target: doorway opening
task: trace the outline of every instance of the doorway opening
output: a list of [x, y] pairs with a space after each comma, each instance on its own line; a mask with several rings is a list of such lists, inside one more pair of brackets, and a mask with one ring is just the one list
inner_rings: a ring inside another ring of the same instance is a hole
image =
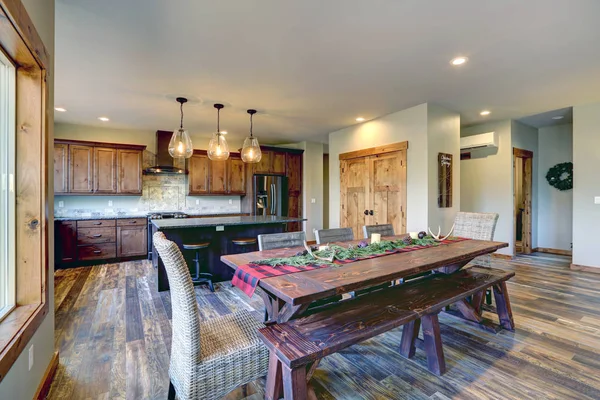
[[530, 254], [532, 251], [532, 180], [533, 182], [532, 172], [533, 152], [517, 148], [513, 148], [513, 158], [514, 180], [513, 188], [514, 196], [514, 222], [513, 224], [515, 232], [515, 245], [516, 253]]

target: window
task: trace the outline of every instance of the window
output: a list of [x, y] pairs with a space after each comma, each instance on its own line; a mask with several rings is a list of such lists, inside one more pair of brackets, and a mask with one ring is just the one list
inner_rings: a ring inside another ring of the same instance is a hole
[[15, 306], [15, 206], [15, 119], [15, 68], [5, 55], [0, 50], [0, 321], [4, 318]]

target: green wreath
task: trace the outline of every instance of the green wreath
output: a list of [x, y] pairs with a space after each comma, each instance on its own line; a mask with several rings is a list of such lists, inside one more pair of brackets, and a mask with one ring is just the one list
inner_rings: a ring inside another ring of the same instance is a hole
[[573, 166], [572, 162], [564, 162], [556, 165], [550, 168], [546, 175], [546, 179], [550, 185], [561, 191], [569, 190], [573, 188]]

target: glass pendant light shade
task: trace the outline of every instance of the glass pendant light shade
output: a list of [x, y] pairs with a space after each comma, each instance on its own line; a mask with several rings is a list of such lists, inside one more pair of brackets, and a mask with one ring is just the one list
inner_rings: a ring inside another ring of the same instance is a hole
[[241, 153], [241, 157], [244, 163], [257, 163], [262, 159], [262, 155], [259, 143], [257, 137], [250, 136], [245, 138], [243, 145]]
[[253, 131], [252, 133], [253, 125], [253, 116], [256, 112], [256, 110], [249, 109], [247, 111], [250, 116], [250, 136], [246, 137], [244, 141], [241, 153], [241, 157], [244, 163], [257, 163], [262, 159], [262, 155], [259, 143], [257, 138], [253, 136]]
[[222, 133], [216, 132], [218, 133], [213, 133], [212, 137], [209, 143], [208, 151], [207, 151], [209, 159], [217, 161], [222, 161], [228, 159], [230, 154], [228, 145], [226, 139]]
[[188, 131], [183, 129], [176, 129], [173, 134], [170, 141], [168, 149], [170, 155], [174, 158], [190, 158], [193, 153], [193, 149], [191, 140]]
[[174, 130], [173, 134], [170, 141], [168, 149], [170, 155], [174, 158], [190, 158], [193, 153], [193, 148], [191, 139], [187, 130], [183, 129], [183, 104], [187, 102], [186, 98], [179, 97], [175, 100], [180, 104], [180, 108], [181, 116], [180, 125], [179, 129]]
[[220, 110], [225, 106], [222, 104], [214, 104], [214, 106], [217, 110], [217, 131], [213, 134], [208, 147], [207, 153], [210, 160], [222, 161], [228, 159], [230, 154], [228, 145], [223, 133], [220, 129]]

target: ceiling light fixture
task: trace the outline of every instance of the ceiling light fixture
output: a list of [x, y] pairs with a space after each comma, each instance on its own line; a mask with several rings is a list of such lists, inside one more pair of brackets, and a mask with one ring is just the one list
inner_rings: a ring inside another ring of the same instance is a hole
[[563, 116], [555, 116], [553, 117], [552, 118], [552, 119], [557, 120], [563, 119], [565, 117]]
[[457, 57], [451, 60], [450, 63], [455, 66], [457, 66], [465, 64], [468, 60], [468, 59], [469, 58], [465, 57], [460, 56], [462, 57]]
[[174, 158], [190, 158], [193, 153], [193, 148], [191, 139], [189, 135], [188, 131], [183, 129], [183, 120], [184, 116], [183, 111], [183, 104], [187, 103], [187, 98], [179, 97], [175, 99], [180, 105], [180, 125], [179, 129], [174, 130], [173, 134], [169, 143], [168, 151], [170, 155]]
[[217, 131], [213, 134], [211, 139], [209, 143], [208, 151], [207, 151], [209, 159], [217, 161], [223, 161], [228, 159], [230, 154], [227, 142], [220, 129], [220, 110], [225, 106], [222, 104], [217, 104], [219, 103], [213, 105], [217, 110]]
[[221, 134], [226, 134], [229, 132], [225, 131], [221, 131]]
[[55, 107], [55, 111], [62, 112], [66, 112], [67, 110], [65, 108], [61, 107]]
[[361, 117], [357, 117], [356, 120], [358, 122], [364, 122], [365, 120], [365, 118]]
[[109, 120], [109, 118], [107, 117], [101, 116], [103, 117], [98, 117], [98, 121], [99, 120], [103, 122], [108, 122]]
[[483, 116], [487, 116], [491, 114], [492, 113], [488, 110], [484, 110], [480, 112], [480, 115]]
[[247, 112], [250, 116], [250, 136], [246, 137], [244, 141], [241, 153], [241, 157], [244, 163], [257, 163], [262, 159], [262, 154], [259, 143], [257, 138], [253, 136], [253, 116], [257, 111], [253, 109], [248, 109]]

